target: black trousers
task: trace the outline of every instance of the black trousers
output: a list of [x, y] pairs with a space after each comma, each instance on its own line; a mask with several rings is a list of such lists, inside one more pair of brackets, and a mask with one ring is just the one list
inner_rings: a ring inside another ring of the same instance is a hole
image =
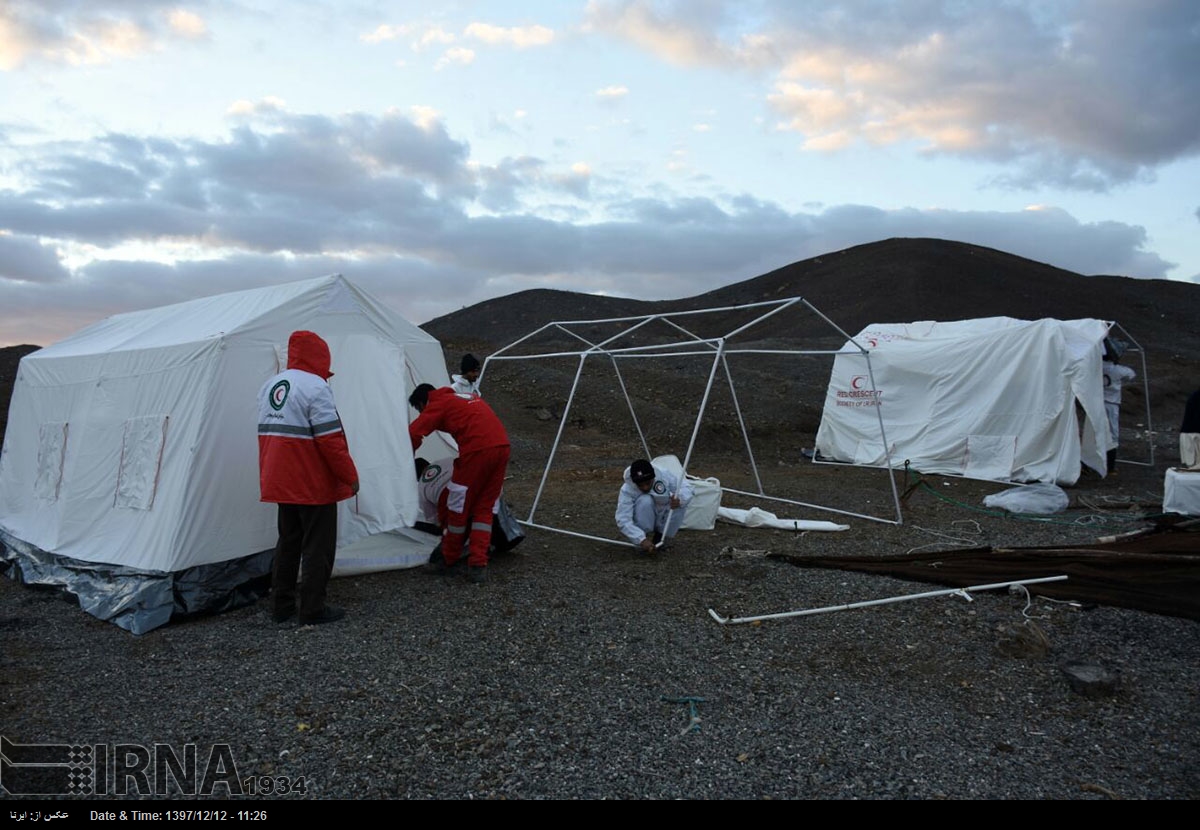
[[336, 553], [337, 525], [337, 504], [305, 505], [278, 504], [278, 524], [279, 538], [275, 552], [272, 577], [272, 611], [278, 615], [285, 615], [295, 611], [302, 621], [320, 613], [324, 609], [327, 584], [331, 576]]

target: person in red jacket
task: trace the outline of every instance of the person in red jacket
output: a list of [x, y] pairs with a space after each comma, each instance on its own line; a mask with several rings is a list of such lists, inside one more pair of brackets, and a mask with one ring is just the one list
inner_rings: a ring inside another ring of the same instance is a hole
[[410, 438], [415, 452], [426, 436], [435, 431], [449, 432], [457, 444], [459, 453], [454, 462], [447, 498], [448, 519], [444, 533], [442, 551], [445, 569], [454, 566], [461, 557], [465, 537], [469, 536], [468, 577], [472, 582], [484, 582], [486, 578], [493, 506], [500, 495], [510, 453], [510, 442], [501, 421], [482, 398], [462, 398], [450, 387], [435, 389], [431, 384], [420, 384], [411, 395], [408, 403], [421, 414], [409, 426]]
[[272, 616], [277, 623], [296, 615], [303, 625], [337, 621], [345, 615], [342, 610], [325, 604], [326, 590], [336, 555], [337, 503], [358, 493], [359, 480], [327, 379], [332, 376], [330, 351], [324, 340], [311, 331], [296, 331], [289, 337], [287, 369], [268, 380], [258, 393], [258, 431], [261, 501], [277, 503], [279, 536], [272, 571]]

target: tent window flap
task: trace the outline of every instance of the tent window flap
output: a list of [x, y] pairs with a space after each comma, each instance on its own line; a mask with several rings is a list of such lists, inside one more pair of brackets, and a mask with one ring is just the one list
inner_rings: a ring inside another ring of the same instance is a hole
[[34, 488], [35, 497], [48, 501], [57, 501], [62, 479], [68, 431], [68, 422], [52, 422], [40, 424], [37, 460], [37, 471]]
[[125, 423], [115, 506], [121, 508], [148, 510], [152, 508], [158, 480], [168, 421], [168, 415], [152, 415], [128, 419]]

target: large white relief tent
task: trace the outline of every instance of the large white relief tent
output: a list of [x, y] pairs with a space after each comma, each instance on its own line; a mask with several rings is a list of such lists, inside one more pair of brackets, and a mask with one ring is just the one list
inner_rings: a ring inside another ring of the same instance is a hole
[[286, 365], [289, 333], [308, 328], [327, 340], [332, 354], [332, 386], [362, 486], [358, 496], [340, 504], [336, 575], [404, 567], [424, 562], [436, 539], [411, 529], [418, 511], [413, 455], [407, 432], [409, 391], [421, 381], [445, 386], [448, 379], [439, 342], [340, 276], [230, 293], [108, 318], [20, 361], [0, 464], [0, 547], [23, 581], [66, 586], [89, 612], [139, 633], [164, 623], [171, 617], [249, 601], [244, 585], [265, 580], [276, 536], [276, 506], [259, 502], [256, 395], [263, 382]]
[[864, 465], [910, 465], [918, 471], [1001, 481], [1038, 481], [1072, 485], [1079, 477], [1081, 462], [1104, 475], [1110, 442], [1104, 408], [1101, 364], [1104, 340], [1112, 324], [1094, 319], [1028, 321], [1000, 317], [960, 321], [870, 325], [853, 339], [869, 353], [869, 362], [859, 353], [838, 355], [833, 368], [815, 446], [821, 459]]

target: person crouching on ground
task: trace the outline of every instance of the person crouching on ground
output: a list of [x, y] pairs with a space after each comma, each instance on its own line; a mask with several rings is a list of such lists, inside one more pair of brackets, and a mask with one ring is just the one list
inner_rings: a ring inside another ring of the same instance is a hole
[[272, 569], [272, 619], [283, 623], [295, 615], [301, 624], [316, 624], [336, 621], [345, 615], [342, 610], [325, 604], [326, 590], [333, 569], [337, 536], [337, 503], [355, 495], [359, 489], [359, 480], [329, 385], [331, 357], [327, 343], [312, 331], [295, 331], [288, 340], [288, 368], [265, 382], [258, 395], [258, 431], [261, 501], [278, 503], [278, 539]]
[[693, 496], [692, 488], [685, 478], [680, 477], [643, 459], [637, 459], [624, 471], [624, 482], [619, 492], [615, 518], [618, 528], [631, 542], [646, 552], [652, 552], [660, 541], [667, 546], [682, 525], [688, 504]]
[[469, 530], [468, 578], [473, 582], [486, 582], [489, 543], [491, 538], [493, 506], [500, 495], [510, 454], [510, 442], [501, 421], [481, 397], [462, 398], [450, 387], [435, 389], [431, 384], [420, 384], [411, 395], [408, 403], [421, 414], [409, 425], [409, 434], [415, 452], [426, 436], [437, 430], [450, 434], [458, 446], [459, 454], [454, 463], [450, 482], [447, 486], [447, 523], [443, 537], [444, 568], [448, 569], [458, 562]]

